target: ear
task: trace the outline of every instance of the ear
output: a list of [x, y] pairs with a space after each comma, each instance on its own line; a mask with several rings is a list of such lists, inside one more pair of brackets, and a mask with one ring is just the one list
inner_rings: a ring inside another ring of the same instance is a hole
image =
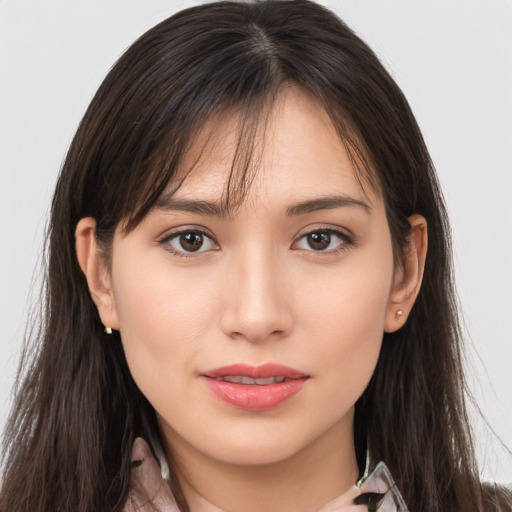
[[410, 229], [406, 241], [406, 245], [404, 249], [403, 265], [398, 266], [395, 270], [394, 280], [387, 307], [385, 323], [385, 332], [391, 333], [399, 329], [405, 322], [412, 308], [420, 289], [423, 276], [428, 242], [427, 223], [424, 217], [420, 215], [415, 214], [409, 217]]
[[75, 246], [77, 257], [80, 267], [86, 278], [91, 296], [97, 307], [101, 320], [104, 325], [115, 329], [119, 329], [119, 322], [113, 294], [111, 287], [111, 280], [109, 270], [100, 252], [95, 233], [96, 227], [96, 220], [90, 216], [82, 219], [78, 222], [75, 232]]

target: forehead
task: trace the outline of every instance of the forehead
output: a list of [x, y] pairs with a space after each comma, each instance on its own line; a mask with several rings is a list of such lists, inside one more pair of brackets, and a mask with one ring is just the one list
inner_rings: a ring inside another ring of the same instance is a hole
[[362, 167], [347, 149], [328, 114], [310, 94], [296, 87], [290, 87], [281, 92], [273, 102], [252, 117], [242, 119], [238, 112], [223, 112], [211, 118], [198, 130], [189, 147], [174, 179], [169, 185], [165, 195], [178, 199], [198, 198], [223, 202], [227, 209], [247, 201], [269, 196], [275, 193], [282, 194], [284, 199], [298, 195], [328, 195], [335, 191], [361, 198], [371, 204], [378, 200], [377, 194], [360, 176]]

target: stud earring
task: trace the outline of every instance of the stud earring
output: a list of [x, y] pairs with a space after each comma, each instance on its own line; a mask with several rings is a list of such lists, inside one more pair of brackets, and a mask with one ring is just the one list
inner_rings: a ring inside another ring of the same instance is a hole
[[111, 327], [105, 326], [104, 330], [105, 334], [110, 335], [111, 335], [113, 331]]
[[403, 315], [403, 311], [402, 310], [398, 310], [395, 317], [396, 321], [399, 321]]

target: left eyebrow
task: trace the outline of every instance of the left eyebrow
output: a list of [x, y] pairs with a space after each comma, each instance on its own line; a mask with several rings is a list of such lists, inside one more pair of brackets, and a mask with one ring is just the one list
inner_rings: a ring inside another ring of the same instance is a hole
[[286, 213], [287, 216], [293, 216], [311, 213], [316, 211], [333, 209], [343, 207], [355, 207], [363, 209], [367, 214], [371, 214], [371, 207], [366, 203], [358, 199], [343, 195], [333, 195], [331, 196], [327, 196], [315, 198], [298, 203], [287, 208]]

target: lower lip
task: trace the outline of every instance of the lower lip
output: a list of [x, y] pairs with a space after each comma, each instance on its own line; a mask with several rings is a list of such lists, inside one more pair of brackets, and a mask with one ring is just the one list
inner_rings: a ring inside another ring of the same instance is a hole
[[292, 379], [278, 383], [266, 385], [247, 385], [222, 381], [213, 378], [203, 377], [205, 383], [213, 393], [225, 402], [235, 407], [251, 411], [262, 411], [274, 409], [298, 393], [304, 385], [308, 377]]

